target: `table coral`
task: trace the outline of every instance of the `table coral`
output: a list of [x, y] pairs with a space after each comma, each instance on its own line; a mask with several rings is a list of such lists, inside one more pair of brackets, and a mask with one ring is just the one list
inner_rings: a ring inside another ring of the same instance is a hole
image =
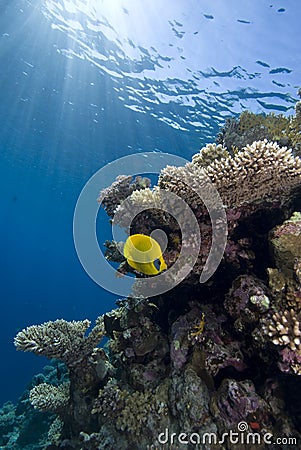
[[64, 361], [68, 367], [77, 366], [91, 351], [102, 338], [100, 320], [97, 329], [94, 328], [90, 335], [86, 337], [85, 334], [90, 325], [90, 320], [68, 322], [62, 319], [57, 319], [59, 320], [46, 322], [41, 325], [32, 325], [21, 331], [16, 336], [14, 342], [17, 350], [30, 351], [36, 354], [45, 356], [49, 358], [56, 358]]

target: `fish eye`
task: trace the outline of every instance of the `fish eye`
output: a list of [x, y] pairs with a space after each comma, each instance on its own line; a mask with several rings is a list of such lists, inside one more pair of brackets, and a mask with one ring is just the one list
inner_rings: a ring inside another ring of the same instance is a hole
[[154, 260], [154, 264], [155, 268], [159, 271], [160, 270], [161, 262], [159, 259], [155, 259], [157, 260]]

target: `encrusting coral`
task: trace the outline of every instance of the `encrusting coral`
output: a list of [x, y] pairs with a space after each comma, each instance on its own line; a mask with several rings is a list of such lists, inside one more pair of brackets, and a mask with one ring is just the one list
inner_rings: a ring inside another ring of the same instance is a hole
[[55, 420], [55, 414], [45, 411], [42, 414], [38, 409], [34, 409], [31, 404], [29, 398], [30, 391], [36, 386], [40, 384], [44, 384], [56, 386], [66, 383], [66, 370], [63, 363], [56, 361], [49, 365], [45, 366], [43, 372], [34, 376], [30, 383], [18, 401], [16, 406], [9, 402], [4, 405], [0, 410], [0, 448], [12, 450], [38, 450], [46, 448], [53, 440], [48, 436], [52, 427], [52, 424]]
[[[168, 212], [160, 210], [166, 200], [162, 193], [173, 192], [180, 196], [194, 212], [202, 237], [200, 253], [191, 275], [169, 292], [151, 299], [135, 296], [117, 301], [118, 307], [97, 320], [96, 326], [87, 334], [90, 321], [70, 322], [60, 320], [30, 327], [18, 333], [14, 342], [19, 349], [59, 359], [67, 365], [68, 379], [54, 385], [43, 382], [31, 389], [30, 398], [33, 405], [40, 410], [50, 410], [59, 415], [49, 434], [52, 440], [47, 449], [115, 450], [176, 448], [181, 449], [233, 450], [238, 446], [229, 441], [221, 443], [218, 439], [233, 430], [241, 438], [247, 435], [236, 427], [243, 422], [246, 433], [255, 433], [260, 442], [250, 446], [242, 442], [239, 449], [288, 450], [287, 444], [267, 444], [263, 439], [267, 436], [296, 439], [290, 443], [296, 446], [301, 437], [301, 410], [299, 401], [301, 366], [301, 213], [294, 213], [300, 208], [301, 161], [291, 151], [277, 143], [257, 138], [240, 150], [214, 144], [207, 146], [184, 167], [165, 167], [159, 177], [158, 186], [150, 190], [149, 182], [122, 177], [99, 195], [110, 218], [116, 215], [126, 224], [132, 207], [145, 208], [131, 223], [131, 233], [149, 233], [161, 226], [168, 236], [168, 245], [163, 257], [169, 266], [176, 260], [181, 244], [181, 235], [178, 225]], [[210, 217], [202, 201], [191, 188], [206, 186], [206, 176], [219, 191], [228, 220], [228, 241], [221, 265], [209, 281], [200, 285], [196, 276], [203, 269], [211, 243]], [[107, 244], [111, 259], [118, 258], [116, 243]], [[104, 348], [98, 347], [103, 334], [109, 339]], [[204, 440], [209, 434], [213, 440]], [[193, 232], [190, 237], [193, 246]]]

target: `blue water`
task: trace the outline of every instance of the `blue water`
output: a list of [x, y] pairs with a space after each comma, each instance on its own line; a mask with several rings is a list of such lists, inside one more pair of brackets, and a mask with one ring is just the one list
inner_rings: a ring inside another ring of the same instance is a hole
[[[68, 0], [0, 0], [0, 181], [1, 185], [0, 234], [1, 281], [0, 340], [1, 367], [0, 404], [8, 399], [16, 400], [32, 376], [39, 371], [46, 361], [30, 354], [16, 353], [12, 340], [17, 331], [29, 325], [59, 318], [71, 319], [94, 318], [114, 307], [116, 297], [100, 288], [85, 273], [77, 257], [73, 244], [72, 223], [75, 204], [83, 186], [95, 171], [118, 157], [144, 151], [163, 151], [189, 158], [205, 143], [214, 141], [216, 133], [227, 117], [237, 115], [245, 109], [255, 112], [272, 112], [292, 114], [301, 80], [301, 62], [299, 36], [301, 5], [300, 0], [190, 0], [184, 1], [160, 0]], [[110, 238], [109, 222], [104, 222], [100, 239]]]

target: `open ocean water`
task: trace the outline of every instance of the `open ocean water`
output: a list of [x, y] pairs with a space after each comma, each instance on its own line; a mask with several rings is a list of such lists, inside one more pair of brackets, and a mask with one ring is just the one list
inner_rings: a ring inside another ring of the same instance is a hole
[[[102, 289], [88, 277], [78, 260], [73, 242], [72, 227], [74, 209], [79, 195], [87, 180], [99, 169], [119, 157], [145, 151], [167, 152], [188, 159], [208, 142], [214, 142], [217, 133], [227, 117], [238, 115], [246, 109], [256, 113], [274, 113], [293, 114], [301, 79], [300, 29], [301, 0], [4, 0], [0, 0], [0, 197], [0, 278], [0, 355], [1, 367], [0, 404], [8, 400], [16, 401], [34, 374], [40, 371], [47, 360], [16, 351], [13, 344], [14, 335], [25, 326], [59, 318], [68, 320], [93, 319], [115, 306], [116, 296]], [[104, 220], [99, 241], [110, 238], [110, 224]]]

